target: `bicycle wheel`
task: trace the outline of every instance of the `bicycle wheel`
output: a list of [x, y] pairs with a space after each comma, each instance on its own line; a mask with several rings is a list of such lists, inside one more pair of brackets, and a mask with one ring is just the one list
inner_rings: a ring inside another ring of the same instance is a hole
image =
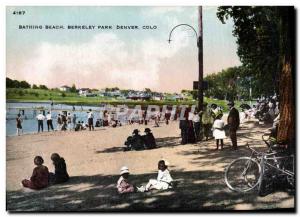
[[276, 174], [276, 170], [272, 169], [274, 168], [269, 168], [264, 165], [263, 165], [262, 171], [263, 174], [258, 185], [258, 195], [262, 197], [267, 195], [273, 192], [274, 190], [274, 184], [279, 182], [279, 180], [277, 176], [274, 174]]
[[288, 185], [288, 187], [292, 189], [295, 188], [295, 160], [294, 155], [290, 155], [288, 159], [284, 161], [283, 167], [282, 169], [286, 171], [289, 174], [286, 174], [286, 178]]
[[242, 157], [237, 159], [230, 163], [228, 167], [225, 170], [225, 182], [230, 189], [234, 191], [243, 192], [247, 192], [251, 190], [257, 186], [260, 180], [261, 172], [261, 167], [258, 162], [257, 163], [254, 159], [247, 157]]

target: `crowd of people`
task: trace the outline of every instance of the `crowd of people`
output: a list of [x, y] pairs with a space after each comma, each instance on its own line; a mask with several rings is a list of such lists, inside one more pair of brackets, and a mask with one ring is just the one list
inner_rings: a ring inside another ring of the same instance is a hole
[[[38, 115], [36, 117], [38, 128], [38, 133], [43, 132], [44, 130], [44, 122], [46, 119], [46, 123], [48, 132], [51, 131], [70, 131], [72, 130], [77, 131], [89, 129], [90, 131], [95, 129], [94, 128], [94, 115], [91, 109], [88, 111], [87, 122], [85, 123], [82, 121], [76, 119], [78, 119], [75, 113], [73, 115], [69, 112], [61, 112], [57, 114], [56, 121], [56, 129], [54, 128], [53, 123], [53, 116], [51, 112], [49, 110], [45, 116], [41, 110]], [[23, 132], [23, 125], [22, 127], [23, 120], [21, 116], [21, 114], [18, 114], [16, 118], [16, 122], [17, 134], [19, 137]]]
[[[179, 127], [181, 131], [181, 144], [194, 143], [203, 139], [207, 140], [214, 137], [216, 144], [216, 150], [223, 149], [224, 144], [224, 140], [228, 135], [231, 141], [233, 150], [237, 150], [237, 130], [239, 129], [241, 113], [245, 114], [244, 118], [257, 118], [261, 121], [276, 124], [279, 117], [279, 105], [275, 98], [265, 98], [258, 100], [255, 106], [247, 109], [242, 108], [242, 112], [240, 113], [236, 108], [233, 101], [228, 102], [229, 113], [227, 119], [227, 123], [224, 122], [222, 108], [214, 104], [210, 105], [204, 102], [203, 111], [186, 109], [184, 113], [184, 118], [180, 118], [179, 123]], [[33, 159], [36, 166], [30, 179], [23, 179], [22, 186], [37, 190], [44, 188], [52, 184], [62, 183], [68, 181], [69, 177], [67, 172], [65, 160], [56, 153], [50, 155], [55, 168], [55, 173], [49, 173], [48, 168], [44, 166], [42, 157], [37, 156]], [[120, 177], [117, 183], [117, 189], [118, 193], [146, 192], [154, 189], [165, 190], [173, 187], [173, 180], [168, 169], [169, 163], [165, 160], [158, 161], [158, 174], [156, 179], [150, 179], [148, 183], [139, 187], [132, 184], [129, 180], [129, 167], [123, 166], [120, 171]], [[155, 138], [150, 128], [145, 128], [144, 135], [140, 135], [140, 131], [136, 128], [131, 135], [127, 138], [124, 144], [124, 151], [153, 149], [157, 147]], [[89, 109], [86, 125], [81, 121], [76, 122], [76, 114], [67, 113], [67, 115], [60, 113], [57, 117], [57, 130], [73, 130], [78, 131], [86, 129], [94, 130], [94, 113]], [[113, 118], [109, 118], [108, 112], [104, 112], [102, 117], [96, 121], [96, 127], [101, 126], [110, 126], [115, 127], [122, 124]], [[51, 111], [45, 116], [40, 112], [36, 118], [38, 122], [38, 132], [43, 131], [43, 120], [47, 120], [48, 131], [54, 130], [52, 120]], [[16, 119], [18, 132], [18, 136], [22, 130], [22, 122], [21, 115], [18, 115]], [[154, 127], [159, 125], [161, 115], [158, 111], [154, 117]], [[166, 125], [170, 123], [170, 112], [167, 112], [164, 120]], [[139, 124], [148, 124], [145, 120], [138, 120]], [[132, 120], [127, 124], [133, 124]]]
[[267, 124], [272, 124], [278, 120], [279, 118], [279, 103], [277, 97], [278, 96], [271, 96], [269, 97], [262, 97], [258, 99], [257, 98], [256, 104], [255, 104], [250, 108], [242, 108], [242, 111], [245, 115], [245, 119], [255, 118], [262, 122], [263, 122]]
[[[110, 112], [106, 110], [99, 112], [99, 117], [95, 120], [95, 116], [91, 108], [87, 113], [86, 121], [84, 122], [82, 117], [78, 118], [73, 110], [73, 112], [62, 111], [57, 114], [55, 120], [53, 115], [50, 109], [45, 116], [45, 111], [40, 111], [36, 117], [37, 123], [37, 132], [39, 133], [44, 131], [44, 123], [46, 119], [47, 131], [80, 131], [88, 129], [91, 131], [95, 129], [95, 127], [111, 127], [115, 128], [124, 125], [131, 125], [135, 123], [147, 125], [149, 122], [153, 122], [155, 127], [160, 127], [159, 123], [163, 120], [168, 126], [170, 119], [171, 113], [168, 109], [162, 118], [162, 112], [158, 111], [151, 115], [151, 118], [147, 117], [147, 110], [141, 110], [142, 115], [137, 114], [135, 115], [122, 115], [124, 116], [119, 115], [115, 112]], [[20, 113], [16, 118], [16, 123], [17, 135], [20, 136], [23, 132], [23, 119]], [[54, 121], [56, 121], [56, 128], [54, 128]]]
[[206, 103], [203, 104], [203, 111], [196, 110], [193, 112], [187, 109], [185, 112], [184, 118], [180, 120], [179, 125], [181, 132], [181, 144], [194, 143], [199, 141], [205, 138], [206, 141], [213, 137], [216, 139], [216, 150], [218, 150], [220, 144], [222, 150], [223, 148], [224, 142], [222, 141], [226, 138], [225, 131], [229, 134], [232, 144], [233, 149], [236, 150], [237, 148], [237, 143], [236, 132], [238, 128], [240, 123], [240, 119], [238, 110], [234, 106], [234, 102], [230, 101], [228, 104], [229, 108], [229, 113], [226, 126], [222, 119], [223, 115], [222, 108], [214, 104], [210, 106]]

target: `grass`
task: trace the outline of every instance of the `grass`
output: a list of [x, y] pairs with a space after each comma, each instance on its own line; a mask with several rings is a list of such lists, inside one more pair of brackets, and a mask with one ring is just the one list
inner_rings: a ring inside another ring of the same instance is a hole
[[[120, 100], [115, 98], [109, 97], [99, 97], [101, 96], [93, 97], [88, 97], [80, 96], [76, 93], [65, 92], [57, 90], [28, 89], [14, 88], [6, 88], [6, 97], [7, 101], [14, 102], [49, 102], [53, 100], [55, 103], [59, 103], [73, 105], [85, 105], [96, 106], [100, 104], [121, 105], [125, 104], [129, 107], [133, 107], [137, 105], [145, 106], [152, 105], [156, 105], [160, 106], [167, 105], [187, 105], [189, 106], [198, 104], [196, 103], [198, 102], [191, 99], [179, 101], [171, 100], [166, 100], [158, 101], [154, 100], [144, 101], [124, 100]], [[225, 112], [228, 110], [227, 104], [227, 100], [218, 100], [204, 97], [204, 101], [209, 104], [213, 103], [223, 107]], [[241, 102], [236, 102], [236, 107], [240, 106]]]

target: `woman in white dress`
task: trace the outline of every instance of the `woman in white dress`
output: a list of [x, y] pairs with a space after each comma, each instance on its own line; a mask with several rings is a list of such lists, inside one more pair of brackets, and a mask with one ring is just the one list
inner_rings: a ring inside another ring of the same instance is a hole
[[218, 150], [219, 146], [219, 141], [221, 144], [221, 149], [223, 149], [223, 144], [224, 146], [223, 139], [227, 138], [226, 137], [224, 127], [224, 121], [222, 119], [222, 114], [221, 114], [217, 116], [215, 122], [214, 120], [213, 129], [213, 135], [216, 141], [216, 149], [214, 150]]

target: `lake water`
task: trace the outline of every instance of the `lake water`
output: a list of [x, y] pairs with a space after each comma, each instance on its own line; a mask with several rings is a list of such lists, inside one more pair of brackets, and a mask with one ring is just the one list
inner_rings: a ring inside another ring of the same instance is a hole
[[[77, 118], [76, 122], [80, 121], [87, 122], [87, 115], [88, 117], [87, 111], [92, 108], [94, 115], [94, 125], [96, 120], [96, 119], [100, 118], [100, 111], [104, 109], [99, 107], [89, 106], [73, 106], [62, 104], [53, 105], [52, 107], [50, 103], [6, 103], [6, 136], [16, 135], [16, 116], [20, 113], [23, 120], [22, 124], [23, 132], [24, 134], [37, 132], [38, 128], [37, 119], [36, 121], [36, 116], [40, 111], [44, 111], [46, 116], [48, 111], [52, 109], [52, 113], [53, 125], [56, 130], [57, 125], [56, 121], [58, 113], [62, 111], [67, 111], [72, 113], [70, 114], [76, 114]], [[44, 122], [44, 131], [47, 130], [47, 124], [45, 119]]]
[[[103, 111], [105, 110], [109, 111], [109, 115], [108, 120], [113, 116], [115, 120], [118, 119], [122, 124], [122, 125], [126, 124], [128, 119], [136, 121], [140, 119], [141, 112], [134, 109], [129, 109], [124, 111], [128, 112], [125, 114], [123, 113], [118, 116], [115, 114], [116, 107], [110, 107], [109, 105], [95, 106], [74, 106], [63, 104], [50, 105], [52, 103], [15, 103], [8, 102], [6, 105], [6, 136], [16, 135], [16, 119], [18, 114], [20, 114], [23, 120], [22, 125], [24, 135], [25, 134], [32, 133], [36, 133], [38, 130], [38, 125], [36, 117], [41, 110], [45, 115], [51, 110], [53, 126], [55, 130], [57, 127], [57, 117], [59, 113], [64, 112], [69, 112], [73, 115], [76, 114], [76, 122], [80, 121], [81, 122], [87, 123], [88, 115], [88, 110], [92, 109], [94, 116], [94, 126], [97, 119], [102, 119]], [[154, 113], [147, 111], [151, 118], [155, 117], [155, 110]], [[47, 131], [47, 122], [48, 121], [44, 120], [44, 131]], [[176, 108], [169, 111], [174, 115]]]
[[[6, 103], [6, 136], [16, 135], [16, 119], [18, 114], [20, 114], [23, 120], [22, 125], [24, 135], [25, 134], [32, 133], [36, 133], [38, 130], [38, 125], [36, 117], [41, 110], [45, 115], [51, 110], [53, 126], [55, 130], [57, 127], [57, 118], [58, 114], [64, 111], [72, 113], [70, 115], [76, 114], [76, 122], [80, 121], [81, 122], [87, 123], [88, 115], [88, 110], [92, 109], [94, 116], [94, 126], [97, 119], [102, 119], [103, 111], [105, 110], [109, 111], [109, 115], [108, 119], [109, 121], [112, 117], [116, 120], [117, 118], [122, 124], [122, 125], [126, 124], [129, 117], [133, 120], [139, 120], [139, 111], [132, 109], [128, 109], [126, 114], [119, 114], [119, 116], [116, 116], [116, 107], [112, 107], [108, 105], [90, 106], [74, 106], [63, 104], [59, 104], [51, 106], [51, 103], [12, 103], [8, 102], [10, 103]], [[48, 121], [44, 120], [44, 131], [47, 131], [47, 122]]]

